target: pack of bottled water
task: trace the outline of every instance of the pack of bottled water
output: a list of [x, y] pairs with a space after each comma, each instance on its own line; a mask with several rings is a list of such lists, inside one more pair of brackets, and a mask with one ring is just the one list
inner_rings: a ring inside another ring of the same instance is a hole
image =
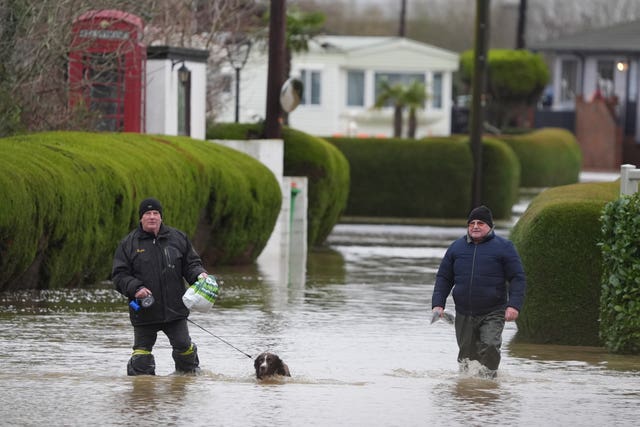
[[214, 304], [218, 296], [219, 290], [219, 286], [216, 279], [213, 275], [209, 275], [206, 277], [202, 277], [187, 289], [182, 298], [184, 304], [189, 310], [201, 312], [208, 312]]

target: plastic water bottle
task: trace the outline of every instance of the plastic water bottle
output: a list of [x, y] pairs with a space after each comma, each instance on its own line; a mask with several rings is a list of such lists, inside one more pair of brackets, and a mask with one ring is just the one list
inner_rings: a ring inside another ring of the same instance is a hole
[[129, 306], [136, 312], [140, 310], [142, 308], [147, 308], [151, 306], [155, 301], [154, 297], [151, 295], [149, 295], [144, 298], [140, 300], [138, 299], [133, 300], [129, 302]]

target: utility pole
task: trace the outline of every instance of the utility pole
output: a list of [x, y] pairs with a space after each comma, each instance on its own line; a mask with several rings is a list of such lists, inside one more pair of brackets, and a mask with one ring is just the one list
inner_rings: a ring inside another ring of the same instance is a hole
[[408, 0], [402, 0], [401, 3], [401, 9], [400, 16], [399, 29], [398, 36], [401, 37], [405, 37], [406, 35], [406, 1]]
[[284, 80], [285, 44], [286, 22], [286, 0], [270, 0], [269, 44], [268, 59], [267, 92], [266, 110], [264, 130], [264, 138], [270, 138], [277, 139], [281, 138], [282, 133], [280, 93]]
[[518, 22], [516, 40], [516, 49], [525, 49], [526, 45], [526, 26], [527, 4], [527, 0], [520, 0], [519, 4], [518, 17]]
[[471, 147], [473, 156], [474, 166], [472, 188], [472, 208], [482, 204], [482, 180], [483, 176], [482, 169], [482, 138], [484, 127], [485, 90], [487, 59], [487, 43], [489, 31], [489, 8], [490, 0], [477, 0], [476, 7], [475, 39], [474, 56], [474, 67], [473, 71], [470, 133]]

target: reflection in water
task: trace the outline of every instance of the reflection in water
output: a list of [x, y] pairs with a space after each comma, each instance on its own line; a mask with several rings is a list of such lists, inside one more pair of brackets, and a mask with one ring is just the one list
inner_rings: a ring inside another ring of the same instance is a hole
[[496, 381], [459, 374], [454, 328], [445, 322], [430, 323], [430, 297], [437, 265], [454, 230], [431, 230], [442, 235], [442, 244], [427, 244], [434, 234], [419, 227], [341, 226], [326, 250], [309, 253], [304, 282], [294, 282], [268, 272], [268, 265], [216, 268], [212, 270], [223, 279], [220, 298], [210, 313], [193, 313], [191, 319], [250, 355], [271, 349], [288, 363], [293, 377], [282, 382], [260, 383], [256, 381], [251, 359], [195, 327], [190, 328], [193, 339], [198, 344], [203, 375], [195, 377], [174, 376], [169, 342], [161, 335], [156, 346], [157, 377], [127, 378], [125, 366], [131, 351], [131, 334], [125, 300], [107, 284], [92, 289], [0, 294], [0, 384], [0, 416], [4, 425], [130, 425], [249, 426], [269, 424], [287, 426], [386, 425], [419, 426], [435, 424], [483, 426], [507, 423], [517, 425], [635, 425], [640, 397], [640, 357], [614, 356], [595, 348], [514, 344], [515, 324], [505, 326], [502, 363]]
[[452, 392], [452, 397], [461, 404], [466, 405], [472, 405], [464, 407], [476, 410], [485, 408], [493, 403], [500, 398], [500, 394], [499, 384], [497, 381], [479, 378], [464, 376], [456, 380]]
[[556, 361], [567, 362], [578, 361], [591, 365], [609, 369], [622, 370], [629, 370], [640, 371], [640, 357], [631, 357], [608, 353], [604, 348], [598, 347], [576, 346], [544, 345], [515, 342], [510, 345], [510, 354], [515, 357], [519, 357], [544, 362], [551, 362]]
[[167, 397], [171, 395], [171, 401], [172, 405], [179, 405], [188, 404], [187, 393], [188, 385], [195, 381], [195, 377], [175, 375], [160, 378], [145, 376], [129, 378], [131, 388], [122, 397], [126, 403], [127, 415], [138, 422], [144, 424], [154, 418], [155, 414], [162, 413], [166, 423], [178, 425], [179, 420], [177, 411], [172, 414], [167, 414]]

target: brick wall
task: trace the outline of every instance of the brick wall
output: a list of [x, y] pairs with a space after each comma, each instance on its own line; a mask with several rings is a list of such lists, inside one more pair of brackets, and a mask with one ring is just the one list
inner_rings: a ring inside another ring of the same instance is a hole
[[576, 101], [576, 117], [575, 134], [583, 154], [583, 168], [597, 170], [618, 170], [622, 162], [622, 129], [618, 126], [615, 115], [615, 101], [598, 98], [585, 102], [580, 96]]

